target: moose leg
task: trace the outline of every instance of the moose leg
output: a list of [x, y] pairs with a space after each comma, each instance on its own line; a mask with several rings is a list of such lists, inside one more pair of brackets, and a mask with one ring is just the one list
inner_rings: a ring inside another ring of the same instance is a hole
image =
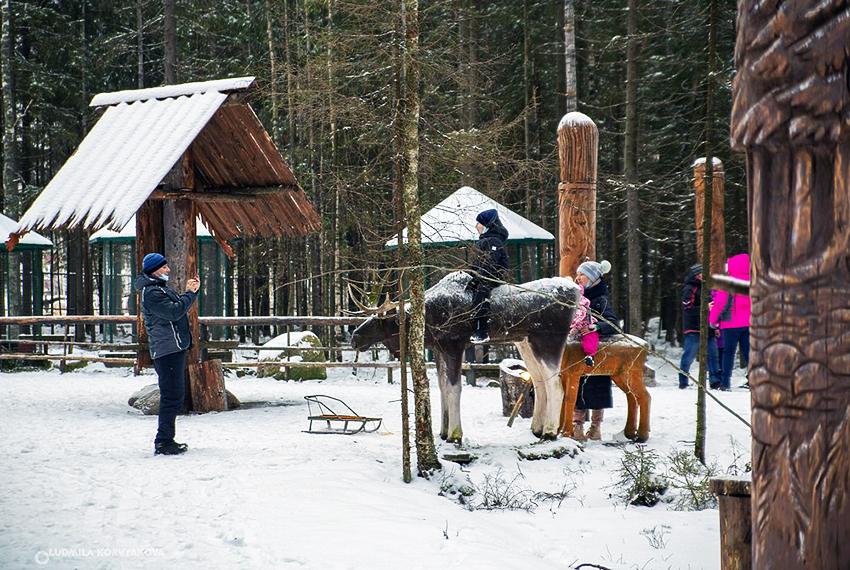
[[456, 347], [441, 347], [441, 349], [435, 349], [435, 357], [437, 361], [441, 390], [441, 398], [443, 413], [443, 422], [441, 428], [441, 437], [450, 443], [462, 443], [462, 432], [460, 410], [460, 401], [462, 382], [461, 366], [462, 362], [463, 345]]
[[573, 432], [573, 426], [576, 398], [577, 398], [578, 386], [580, 377], [567, 370], [562, 369], [561, 374], [561, 384], [564, 391], [564, 395], [561, 410], [559, 429], [561, 434], [566, 437], [571, 437]]
[[561, 406], [563, 399], [563, 391], [560, 380], [560, 365], [565, 339], [560, 343], [550, 335], [546, 338], [533, 337], [529, 336], [527, 340], [515, 343], [520, 354], [527, 366], [531, 375], [535, 390], [535, 403], [532, 424], [532, 432], [538, 437], [545, 439], [557, 439], [561, 414]]
[[616, 375], [612, 375], [613, 382], [623, 391], [626, 396], [627, 404], [627, 417], [624, 432], [625, 437], [631, 440], [635, 440], [637, 436], [637, 401], [636, 396], [630, 384], [630, 373], [628, 369], [619, 371]]
[[649, 439], [650, 427], [650, 408], [651, 398], [645, 386], [643, 376], [643, 363], [639, 366], [632, 366], [630, 372], [630, 386], [634, 395], [639, 411], [639, 421], [636, 441], [641, 443], [645, 442]]
[[441, 351], [435, 349], [434, 353], [441, 397], [441, 422], [440, 439], [447, 440], [448, 432], [449, 417], [447, 405], [447, 377], [445, 356]]

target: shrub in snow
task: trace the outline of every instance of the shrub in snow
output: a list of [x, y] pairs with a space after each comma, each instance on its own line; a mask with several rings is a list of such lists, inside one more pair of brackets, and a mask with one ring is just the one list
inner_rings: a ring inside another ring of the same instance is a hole
[[[262, 347], [269, 348], [281, 347], [281, 351], [265, 350], [260, 353], [259, 361], [314, 362], [325, 362], [325, 356], [323, 351], [317, 348], [322, 346], [320, 339], [310, 331], [300, 331], [282, 334], [268, 341]], [[290, 367], [289, 378], [296, 381], [320, 379], [327, 379], [326, 369], [321, 367], [300, 367], [294, 366]], [[286, 380], [286, 367], [270, 365], [258, 367], [258, 377], [273, 377], [278, 380]], [[294, 347], [307, 350], [296, 350], [287, 347]], [[317, 350], [308, 350], [315, 346]]]
[[690, 451], [680, 450], [674, 450], [668, 455], [669, 467], [667, 477], [670, 487], [680, 492], [673, 507], [678, 510], [700, 510], [717, 507], [717, 499], [710, 489], [709, 479], [717, 474], [716, 465], [712, 464], [707, 466], [703, 465]]
[[665, 480], [656, 473], [657, 464], [659, 458], [657, 452], [642, 445], [637, 445], [633, 451], [626, 447], [622, 447], [623, 454], [618, 474], [620, 479], [613, 485], [618, 491], [618, 496], [628, 504], [634, 505], [653, 506], [659, 502], [667, 487]]

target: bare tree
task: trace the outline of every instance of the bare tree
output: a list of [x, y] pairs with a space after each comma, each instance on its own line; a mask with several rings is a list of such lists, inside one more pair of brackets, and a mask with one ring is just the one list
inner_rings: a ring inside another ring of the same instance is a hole
[[406, 27], [406, 37], [404, 53], [404, 62], [406, 101], [403, 117], [404, 181], [404, 200], [408, 233], [408, 258], [410, 266], [409, 277], [411, 306], [408, 344], [410, 351], [410, 365], [413, 380], [418, 474], [423, 477], [441, 466], [436, 454], [431, 419], [430, 392], [424, 357], [425, 300], [424, 255], [421, 240], [419, 189], [418, 185], [420, 100], [419, 89], [419, 17], [418, 0], [403, 0], [401, 5]]
[[643, 330], [641, 313], [642, 293], [639, 224], [638, 169], [638, 161], [637, 150], [638, 146], [637, 85], [638, 66], [637, 9], [637, 0], [628, 0], [628, 27], [626, 106], [626, 114], [624, 150], [624, 174], [627, 187], [627, 212], [629, 308], [629, 333], [640, 336]]

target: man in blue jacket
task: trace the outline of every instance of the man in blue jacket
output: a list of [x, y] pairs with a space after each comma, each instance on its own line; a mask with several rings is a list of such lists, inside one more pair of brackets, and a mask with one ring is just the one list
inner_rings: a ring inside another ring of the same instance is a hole
[[148, 332], [150, 353], [159, 379], [160, 399], [158, 429], [154, 443], [156, 455], [178, 455], [187, 451], [188, 445], [174, 442], [176, 416], [182, 408], [185, 394], [186, 351], [192, 346], [192, 337], [188, 322], [187, 314], [196, 299], [200, 284], [198, 276], [187, 280], [187, 291], [181, 295], [166, 286], [171, 271], [165, 257], [158, 253], [150, 253], [144, 257], [142, 271], [136, 280], [135, 287], [140, 293], [145, 328]]
[[[699, 350], [700, 340], [700, 312], [702, 288], [702, 267], [698, 262], [690, 267], [681, 293], [682, 309], [682, 328], [684, 337], [683, 352], [680, 363], [679, 386], [683, 390], [689, 386], [688, 376], [690, 368], [696, 357]], [[718, 350], [715, 337], [715, 329], [710, 327], [707, 345], [707, 365], [709, 377], [709, 386], [713, 389], [719, 388], [721, 383], [718, 356]]]

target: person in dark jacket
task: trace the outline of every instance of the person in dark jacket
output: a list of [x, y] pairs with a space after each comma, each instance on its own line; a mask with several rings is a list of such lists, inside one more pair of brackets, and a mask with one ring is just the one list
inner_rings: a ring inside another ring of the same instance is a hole
[[[702, 278], [702, 269], [701, 264], [695, 264], [689, 269], [681, 295], [682, 308], [683, 352], [680, 363], [679, 382], [679, 388], [684, 389], [689, 386], [688, 373], [699, 349], [700, 341], [700, 313]], [[714, 327], [710, 327], [707, 343], [707, 364], [710, 388], [715, 389], [719, 388], [721, 381], [715, 331]]]
[[187, 291], [180, 296], [166, 285], [171, 271], [165, 257], [158, 253], [150, 253], [144, 257], [142, 271], [136, 280], [135, 287], [140, 292], [140, 296], [145, 328], [149, 338], [149, 349], [158, 377], [160, 400], [158, 430], [154, 441], [155, 455], [175, 455], [184, 453], [189, 447], [185, 444], [174, 441], [176, 416], [182, 407], [185, 395], [186, 351], [192, 346], [192, 337], [188, 322], [187, 313], [195, 302], [200, 285], [198, 276], [187, 281]]
[[474, 318], [477, 328], [470, 338], [472, 343], [486, 343], [489, 339], [489, 295], [493, 288], [505, 282], [506, 273], [509, 265], [509, 261], [505, 246], [508, 235], [507, 229], [503, 226], [495, 209], [481, 211], [476, 218], [476, 227], [480, 236], [474, 247], [470, 267], [473, 278], [467, 286], [473, 293]]
[[[612, 381], [610, 376], [594, 375], [596, 376], [583, 376], [580, 380], [574, 415], [573, 438], [579, 440], [588, 439], [601, 440], [601, 424], [604, 418], [604, 408], [613, 408]], [[618, 332], [613, 326], [619, 321], [613, 310], [607, 285], [602, 276], [612, 268], [608, 261], [597, 262], [593, 261], [584, 261], [576, 270], [576, 282], [584, 288], [584, 295], [590, 302], [591, 314], [597, 318], [596, 330], [602, 341]], [[584, 427], [588, 409], [591, 409], [591, 425], [585, 436]], [[585, 334], [591, 332], [587, 324], [587, 330], [581, 333]]]

